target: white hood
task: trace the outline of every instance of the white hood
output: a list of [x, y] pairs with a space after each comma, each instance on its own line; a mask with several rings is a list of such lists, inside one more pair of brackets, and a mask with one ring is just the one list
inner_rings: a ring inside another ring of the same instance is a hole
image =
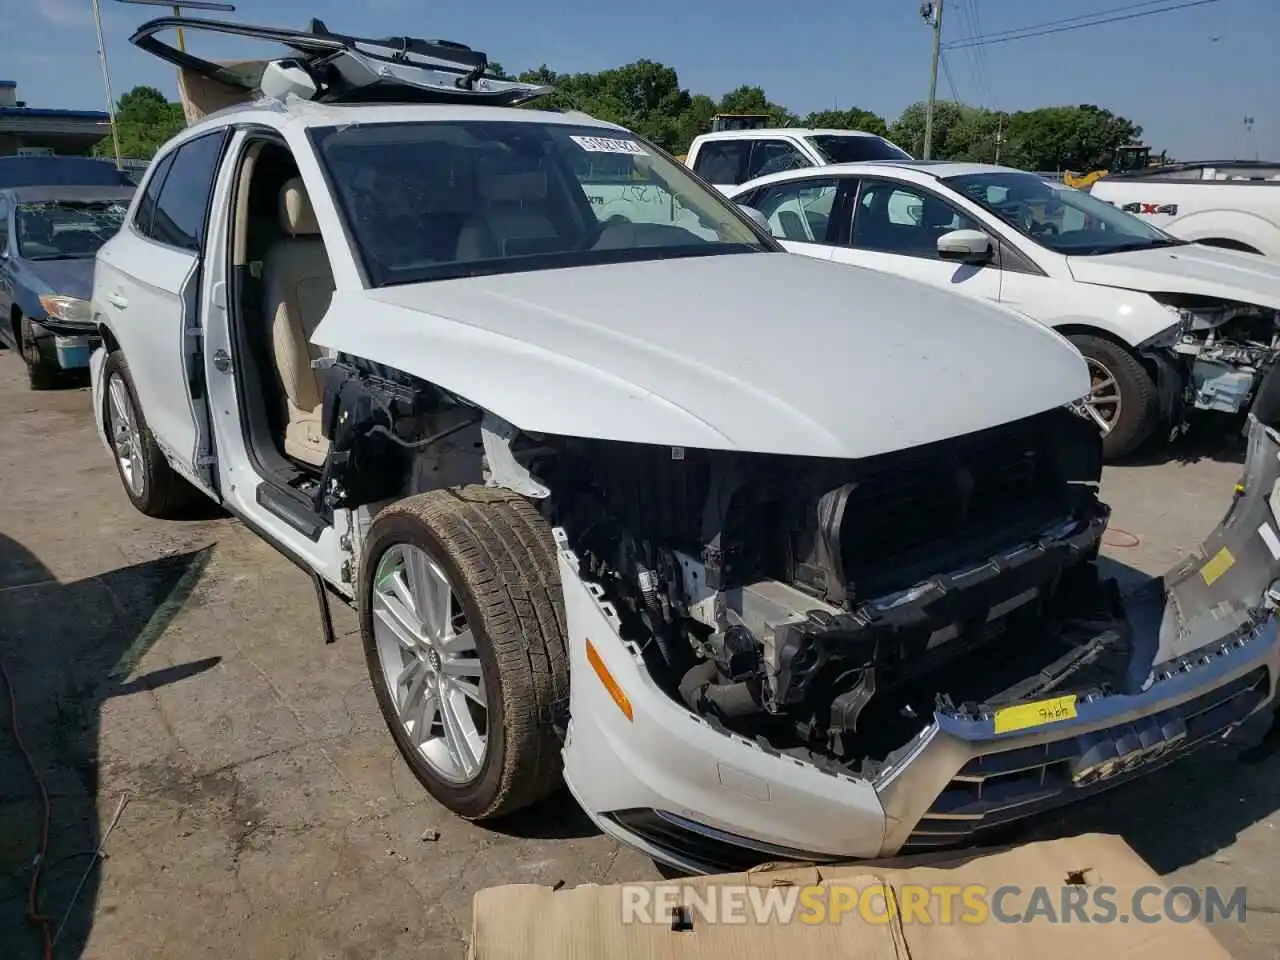
[[317, 344], [378, 362], [443, 386], [528, 431], [678, 446], [849, 458], [859, 458], [949, 438], [1025, 417], [1080, 398], [1090, 388], [1085, 364], [1073, 347], [1052, 331], [1011, 311], [887, 274], [785, 254], [741, 254], [539, 271], [338, 293], [312, 339]]
[[1076, 281], [1152, 293], [1173, 293], [1209, 296], [1280, 310], [1280, 262], [1256, 255], [1193, 244], [1179, 246], [1092, 256], [1073, 256], [1068, 258], [1069, 268]]

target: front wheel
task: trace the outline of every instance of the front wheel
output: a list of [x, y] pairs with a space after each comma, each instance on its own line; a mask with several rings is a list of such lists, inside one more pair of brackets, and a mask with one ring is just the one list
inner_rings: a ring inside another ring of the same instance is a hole
[[553, 720], [558, 705], [567, 702], [569, 682], [562, 597], [551, 529], [528, 501], [508, 491], [472, 486], [417, 495], [388, 506], [376, 518], [366, 542], [360, 588], [359, 614], [366, 660], [379, 708], [405, 760], [430, 795], [465, 819], [487, 819], [519, 810], [554, 792], [561, 784], [561, 745]]
[[1134, 451], [1146, 441], [1158, 425], [1160, 417], [1158, 390], [1154, 380], [1139, 360], [1126, 348], [1112, 341], [1096, 336], [1076, 334], [1068, 337], [1083, 356], [1088, 366], [1091, 382], [1089, 405], [1103, 432], [1103, 454], [1105, 460], [1113, 460]]
[[19, 326], [19, 338], [20, 352], [26, 366], [31, 390], [50, 390], [58, 385], [59, 368], [42, 355], [35, 333], [34, 326], [29, 318], [22, 316]]

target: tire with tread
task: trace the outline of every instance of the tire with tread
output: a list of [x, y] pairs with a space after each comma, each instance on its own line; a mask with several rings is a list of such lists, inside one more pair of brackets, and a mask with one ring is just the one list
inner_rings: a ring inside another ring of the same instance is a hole
[[31, 326], [31, 321], [23, 315], [18, 322], [18, 336], [19, 352], [26, 366], [30, 388], [37, 391], [53, 390], [58, 384], [60, 370], [40, 356]]
[[[554, 793], [562, 784], [561, 741], [553, 725], [553, 707], [568, 698], [569, 673], [564, 608], [554, 542], [549, 525], [527, 499], [509, 491], [477, 485], [417, 494], [385, 507], [376, 517], [365, 543], [359, 587], [359, 616], [366, 661], [380, 709], [403, 757], [430, 795], [454, 812], [470, 820], [492, 819], [522, 809]], [[481, 769], [473, 780], [461, 786], [438, 778], [406, 737], [382, 672], [373, 627], [373, 580], [383, 553], [398, 542], [420, 547], [445, 568], [473, 635], [484, 672], [488, 705], [488, 746]]]
[[137, 435], [137, 445], [140, 456], [143, 482], [141, 495], [136, 495], [125, 480], [118, 456], [114, 457], [117, 471], [126, 494], [136, 508], [146, 516], [163, 519], [179, 516], [199, 497], [198, 491], [172, 469], [151, 433], [139, 403], [128, 365], [122, 353], [117, 350], [110, 353], [106, 359], [102, 373], [104, 409], [101, 414], [106, 425], [106, 433], [114, 456], [115, 440], [110, 425], [110, 399], [108, 386], [113, 375], [119, 375], [125, 386], [131, 406]]
[[1103, 459], [1110, 461], [1131, 453], [1145, 443], [1159, 424], [1161, 414], [1157, 387], [1151, 375], [1135, 355], [1123, 346], [1106, 338], [1085, 334], [1072, 334], [1068, 338], [1086, 358], [1092, 359], [1103, 366], [1115, 377], [1121, 400], [1120, 418], [1103, 440]]

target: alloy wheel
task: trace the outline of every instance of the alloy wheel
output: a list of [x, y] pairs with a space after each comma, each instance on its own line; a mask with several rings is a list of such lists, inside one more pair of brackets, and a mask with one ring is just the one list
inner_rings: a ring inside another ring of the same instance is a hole
[[107, 387], [109, 407], [108, 430], [123, 479], [130, 492], [137, 498], [142, 497], [145, 485], [137, 423], [127, 385], [118, 373], [113, 373], [108, 380]]
[[476, 642], [448, 576], [442, 565], [414, 544], [398, 543], [385, 550], [374, 574], [372, 597], [373, 630], [383, 679], [404, 733], [437, 777], [454, 784], [470, 783], [481, 773], [488, 747], [488, 705], [484, 672], [476, 648]]
[[1091, 380], [1091, 388], [1086, 407], [1091, 417], [1096, 421], [1104, 436], [1110, 433], [1119, 421], [1123, 406], [1118, 381], [1108, 368], [1092, 357], [1085, 357]]

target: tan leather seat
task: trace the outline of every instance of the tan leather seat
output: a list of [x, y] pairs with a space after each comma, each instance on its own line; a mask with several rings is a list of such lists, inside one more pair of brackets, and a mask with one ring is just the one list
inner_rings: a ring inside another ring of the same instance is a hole
[[285, 454], [311, 465], [322, 466], [328, 451], [328, 442], [321, 430], [321, 396], [319, 379], [311, 362], [320, 355], [309, 340], [328, 308], [334, 289], [333, 276], [313, 208], [300, 178], [292, 178], [282, 187], [279, 200], [280, 223], [287, 236], [275, 242], [264, 257], [265, 313], [274, 362], [286, 398], [287, 416], [284, 444]]
[[548, 179], [546, 172], [539, 170], [502, 169], [499, 163], [482, 161], [477, 176], [477, 192], [481, 201], [479, 208], [462, 227], [457, 243], [456, 260], [461, 261], [507, 257], [553, 249], [558, 238], [556, 227], [542, 209], [547, 199]]

